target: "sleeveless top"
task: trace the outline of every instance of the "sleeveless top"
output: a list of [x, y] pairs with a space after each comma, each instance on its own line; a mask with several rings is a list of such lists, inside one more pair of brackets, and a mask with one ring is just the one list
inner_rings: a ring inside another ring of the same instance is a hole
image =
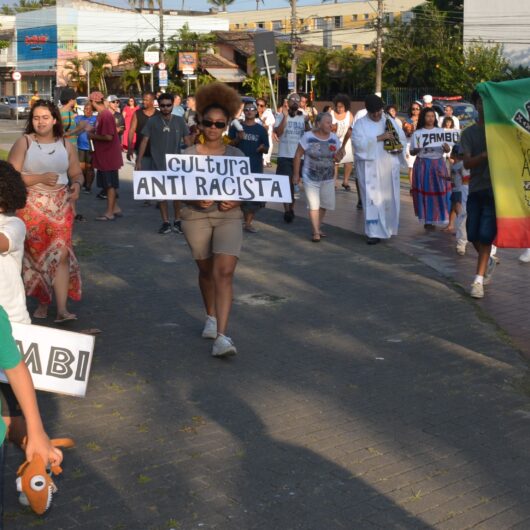
[[59, 177], [57, 181], [57, 185], [68, 185], [68, 177], [67, 173], [69, 166], [68, 154], [62, 138], [53, 143], [39, 144], [32, 139], [27, 150], [22, 170], [22, 173], [35, 174], [40, 174], [50, 172], [58, 173]]
[[[142, 132], [145, 125], [151, 116], [147, 116], [141, 108], [136, 111], [137, 122], [136, 133], [136, 140], [134, 148], [136, 152], [139, 152], [140, 145], [143, 138]], [[149, 141], [148, 141], [144, 155], [149, 157], [151, 156], [150, 149], [150, 145]], [[158, 110], [152, 115], [154, 116]]]
[[339, 137], [340, 140], [343, 140], [350, 126], [351, 115], [350, 111], [347, 111], [344, 118], [341, 120], [339, 120], [333, 111], [332, 118], [332, 123], [337, 125], [337, 130], [335, 134]]

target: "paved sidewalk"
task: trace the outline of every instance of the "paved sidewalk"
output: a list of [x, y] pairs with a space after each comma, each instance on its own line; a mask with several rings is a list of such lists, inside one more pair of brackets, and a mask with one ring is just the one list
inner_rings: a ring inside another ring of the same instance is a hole
[[[486, 298], [473, 302], [497, 323], [509, 336], [516, 346], [530, 361], [530, 326], [527, 322], [530, 304], [527, 293], [530, 292], [530, 264], [521, 263], [518, 259], [522, 249], [498, 249], [497, 256], [500, 260], [500, 264], [496, 269], [491, 285], [486, 287]], [[454, 235], [438, 230], [431, 232], [425, 231], [414, 215], [412, 200], [408, 193], [408, 186], [402, 185], [399, 235], [384, 243], [409, 255], [428, 265], [453, 282], [464, 292], [468, 292], [475, 273], [476, 253], [472, 245], [468, 243], [466, 257], [456, 255]], [[337, 209], [326, 216], [326, 223], [364, 235], [363, 212], [356, 210], [357, 196], [356, 192], [337, 191]], [[297, 215], [307, 217], [306, 205], [302, 191], [302, 197], [296, 208]]]
[[203, 316], [194, 267], [182, 236], [155, 234], [160, 222], [156, 209], [131, 201], [131, 187], [126, 181], [120, 191], [125, 218], [102, 224], [92, 220], [104, 207], [94, 196], [83, 196], [78, 209], [90, 221], [76, 226], [76, 251], [82, 266], [85, 299], [72, 307], [81, 317], [70, 329], [100, 328], [88, 395], [84, 400], [41, 393], [40, 401], [48, 429], [53, 436], [73, 436], [78, 447], [66, 452], [64, 470], [52, 511], [42, 520], [16, 505], [13, 476], [21, 457], [10, 447], [6, 471], [6, 529], [158, 530], [215, 528], [224, 530], [439, 529], [526, 529], [530, 527], [530, 378], [518, 352], [474, 303], [431, 267], [389, 245], [367, 246], [360, 235], [331, 225], [328, 240], [317, 245], [308, 241], [309, 223], [301, 217], [286, 226], [276, 210], [264, 210], [259, 213], [258, 234], [247, 235], [237, 273], [230, 331], [241, 354], [225, 362], [209, 356], [210, 343], [200, 338]]

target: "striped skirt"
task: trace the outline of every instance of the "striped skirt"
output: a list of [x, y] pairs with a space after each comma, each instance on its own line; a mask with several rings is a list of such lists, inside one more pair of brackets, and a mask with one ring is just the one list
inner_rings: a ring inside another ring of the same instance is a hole
[[425, 224], [442, 225], [448, 224], [449, 220], [450, 206], [451, 184], [446, 163], [444, 158], [435, 159], [431, 159], [416, 157], [413, 167], [412, 186], [411, 190], [413, 201], [415, 214], [421, 222]]

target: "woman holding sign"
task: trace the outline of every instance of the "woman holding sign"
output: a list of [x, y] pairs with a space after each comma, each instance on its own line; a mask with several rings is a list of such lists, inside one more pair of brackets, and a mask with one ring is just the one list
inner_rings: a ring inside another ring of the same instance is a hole
[[413, 168], [411, 191], [413, 199], [415, 213], [419, 220], [424, 223], [425, 230], [434, 229], [435, 225], [448, 225], [449, 217], [451, 186], [447, 167], [443, 154], [450, 152], [451, 148], [445, 140], [444, 130], [436, 126], [437, 120], [435, 111], [431, 108], [424, 108], [420, 115], [417, 129], [412, 136], [410, 148], [410, 154], [416, 157]]
[[[183, 231], [199, 270], [199, 284], [206, 312], [206, 321], [202, 334], [202, 338], [213, 339], [212, 357], [224, 357], [238, 353], [232, 340], [225, 335], [232, 302], [232, 291], [233, 277], [242, 245], [242, 213], [239, 201], [223, 201], [201, 200], [199, 201], [185, 201], [181, 213]], [[227, 156], [245, 156], [239, 149], [224, 143], [223, 134], [229, 124], [239, 111], [241, 104], [241, 99], [235, 90], [222, 83], [215, 82], [198, 89], [196, 96], [196, 108], [199, 119], [199, 128], [204, 138], [204, 143], [197, 144], [187, 149], [184, 154]]]

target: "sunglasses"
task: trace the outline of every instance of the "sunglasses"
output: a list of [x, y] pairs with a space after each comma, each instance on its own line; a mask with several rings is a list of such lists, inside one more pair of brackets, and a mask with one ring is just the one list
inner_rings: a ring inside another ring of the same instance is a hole
[[249, 112], [258, 110], [254, 107], [247, 107], [249, 108], [245, 108], [244, 111], [245, 112]]
[[412, 110], [422, 110], [418, 107], [412, 107]]
[[159, 107], [165, 107], [163, 108], [173, 107], [173, 104], [171, 103], [167, 104], [159, 104]]
[[203, 119], [201, 123], [204, 127], [209, 128], [213, 126], [218, 129], [223, 129], [227, 126], [226, 122], [220, 121], [213, 121], [205, 119]]

